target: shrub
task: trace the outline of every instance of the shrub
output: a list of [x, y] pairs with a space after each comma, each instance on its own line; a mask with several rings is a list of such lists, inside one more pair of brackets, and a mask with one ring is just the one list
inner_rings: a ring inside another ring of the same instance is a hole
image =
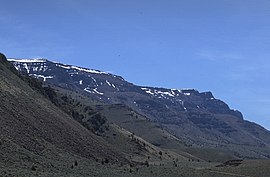
[[106, 164], [109, 163], [109, 161], [106, 157], [104, 161]]
[[36, 171], [37, 169], [38, 168], [34, 165], [32, 165], [31, 169], [32, 171]]
[[77, 166], [78, 166], [78, 163], [75, 159], [74, 165]]

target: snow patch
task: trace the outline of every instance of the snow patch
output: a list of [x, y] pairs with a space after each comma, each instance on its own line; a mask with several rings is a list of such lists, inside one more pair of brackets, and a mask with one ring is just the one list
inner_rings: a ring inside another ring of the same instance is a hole
[[92, 76], [91, 79], [95, 82], [96, 82], [96, 78], [95, 80]]
[[140, 88], [143, 90], [147, 93], [152, 95], [156, 94], [152, 92], [151, 89], [145, 88]]
[[94, 90], [94, 92], [96, 92], [98, 94], [103, 95], [104, 93], [97, 91], [97, 88], [96, 88], [92, 90]]
[[190, 93], [184, 93], [184, 95], [189, 96], [192, 94]]
[[98, 74], [108, 74], [108, 73], [96, 70], [83, 68], [75, 66], [71, 66], [67, 65], [56, 64], [56, 66], [66, 69], [71, 70], [69, 69], [73, 69], [89, 73]]
[[30, 74], [28, 75], [33, 76], [37, 78], [43, 78], [44, 83], [47, 79], [51, 79], [55, 77], [53, 76], [46, 76], [34, 74]]
[[103, 95], [104, 93], [97, 91], [97, 88], [93, 89], [93, 91], [88, 89], [91, 89], [88, 87], [83, 90], [89, 93], [94, 93], [95, 94], [96, 93], [100, 95]]
[[149, 94], [153, 95], [155, 94], [150, 91], [152, 90], [146, 90], [145, 92]]
[[33, 71], [36, 72], [34, 71], [38, 71], [38, 67], [33, 67]]
[[171, 92], [167, 92], [161, 91], [155, 90], [157, 89], [152, 90], [149, 88], [141, 88], [142, 90], [149, 94], [156, 96], [161, 95], [163, 97], [167, 96], [174, 97], [176, 95], [175, 92], [174, 93], [172, 89]]
[[30, 71], [27, 64], [25, 62], [23, 65], [25, 69], [26, 69], [28, 74], [29, 74]]
[[56, 64], [56, 66], [66, 69], [71, 69], [71, 67], [69, 66], [67, 66]]
[[112, 86], [110, 82], [106, 80], [106, 83], [110, 86]]
[[28, 63], [43, 62], [45, 62], [48, 60], [44, 59], [16, 59], [10, 58], [12, 59], [6, 59], [11, 62]]
[[80, 73], [76, 72], [71, 72], [73, 73], [69, 73], [69, 75], [78, 75]]
[[157, 93], [163, 95], [167, 95], [173, 97], [175, 96], [171, 93], [169, 92], [165, 92], [159, 91], [155, 93]]
[[83, 90], [89, 93], [96, 93], [90, 90], [87, 90], [90, 88], [86, 88]]
[[17, 68], [15, 69], [19, 71], [20, 67], [21, 66], [14, 65], [14, 67]]
[[42, 71], [44, 72], [49, 68], [45, 65], [46, 66], [42, 65], [41, 65], [39, 71]]

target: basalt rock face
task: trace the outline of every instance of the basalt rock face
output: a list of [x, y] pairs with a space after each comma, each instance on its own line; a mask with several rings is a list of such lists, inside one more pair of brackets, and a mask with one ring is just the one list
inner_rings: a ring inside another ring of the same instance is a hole
[[[137, 112], [144, 115], [153, 121], [157, 122], [165, 129], [189, 145], [195, 147], [200, 147], [215, 148], [219, 147], [233, 151], [239, 156], [256, 157], [267, 157], [270, 141], [270, 132], [258, 125], [244, 120], [240, 111], [230, 109], [227, 104], [220, 100], [215, 98], [211, 92], [200, 92], [194, 89], [173, 89], [150, 87], [144, 87], [138, 86], [126, 81], [120, 76], [96, 70], [56, 63], [43, 59], [30, 60], [26, 59], [21, 60], [13, 59], [8, 60], [12, 62], [16, 69], [29, 75], [40, 79], [50, 84], [81, 93], [85, 95], [105, 103], [120, 103], [128, 106]], [[245, 152], [242, 152], [243, 147], [246, 147]]]

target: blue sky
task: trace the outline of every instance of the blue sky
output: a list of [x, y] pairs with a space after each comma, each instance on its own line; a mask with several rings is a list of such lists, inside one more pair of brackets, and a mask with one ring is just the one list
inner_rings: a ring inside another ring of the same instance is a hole
[[1, 4], [0, 9], [0, 50], [9, 57], [24, 58], [31, 58], [42, 57], [55, 61], [108, 71], [122, 76], [127, 80], [139, 85], [154, 86], [173, 88], [195, 88], [201, 91], [212, 91], [216, 98], [222, 99], [233, 108], [240, 110], [248, 120], [256, 122], [270, 129], [270, 22], [270, 0], [264, 0], [138, 0], [48, 0], [44, 1], [30, 0], [0, 0]]

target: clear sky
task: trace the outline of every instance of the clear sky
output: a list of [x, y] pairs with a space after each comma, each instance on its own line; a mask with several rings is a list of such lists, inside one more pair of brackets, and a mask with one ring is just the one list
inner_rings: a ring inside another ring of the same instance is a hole
[[0, 0], [0, 51], [4, 53], [9, 57], [24, 58], [42, 57], [55, 61], [97, 69], [114, 73], [122, 76], [127, 80], [138, 85], [153, 86], [172, 88], [195, 88], [201, 91], [212, 91], [215, 97], [223, 100], [233, 108], [240, 110], [244, 114], [245, 119], [256, 122], [270, 130], [270, 4], [270, 0]]

